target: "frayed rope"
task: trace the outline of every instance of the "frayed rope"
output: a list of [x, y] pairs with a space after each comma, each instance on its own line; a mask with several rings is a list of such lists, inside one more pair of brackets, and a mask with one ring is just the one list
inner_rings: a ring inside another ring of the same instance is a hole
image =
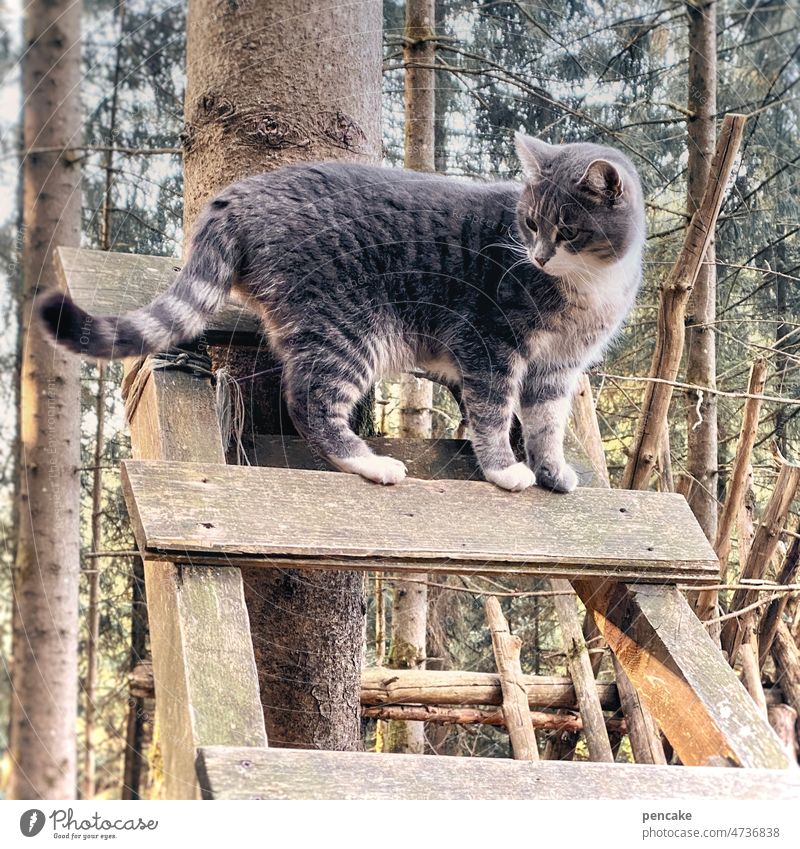
[[125, 386], [125, 418], [130, 421], [136, 409], [150, 374], [157, 370], [177, 370], [186, 372], [196, 377], [204, 377], [210, 379], [215, 387], [215, 402], [218, 424], [225, 452], [234, 444], [237, 464], [250, 465], [242, 440], [245, 419], [244, 401], [241, 389], [236, 380], [225, 367], [213, 371], [210, 357], [206, 352], [178, 350], [151, 355], [140, 360], [133, 379]]

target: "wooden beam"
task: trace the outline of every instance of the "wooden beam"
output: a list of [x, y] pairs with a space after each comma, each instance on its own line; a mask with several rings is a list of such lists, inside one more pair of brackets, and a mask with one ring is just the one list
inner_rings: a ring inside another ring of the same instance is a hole
[[[666, 764], [666, 759], [658, 729], [651, 715], [644, 705], [622, 666], [612, 652], [612, 660], [622, 709], [626, 717], [629, 740], [635, 762], [639, 764]], [[582, 446], [593, 461], [599, 486], [610, 488], [610, 483], [602, 440], [589, 378], [583, 375], [573, 400], [572, 412], [576, 435]], [[601, 637], [593, 616], [587, 612], [583, 626], [583, 633], [591, 632]], [[595, 661], [591, 663], [595, 676], [599, 667]], [[602, 661], [602, 655], [596, 656]], [[605, 645], [601, 639], [599, 644]]]
[[168, 556], [180, 562], [299, 566], [306, 568], [358, 568], [484, 574], [521, 574], [566, 577], [606, 577], [655, 581], [700, 581], [717, 578], [716, 558], [681, 495], [582, 489], [563, 497], [535, 487], [523, 493], [508, 493], [483, 482], [408, 480], [394, 487], [381, 487], [353, 475], [207, 464], [126, 461], [123, 465], [123, 485], [139, 545], [148, 558]]
[[[502, 705], [502, 694], [499, 677], [496, 673], [426, 670], [392, 670], [382, 667], [372, 667], [362, 670], [361, 705], [369, 706], [415, 704], [425, 706], [437, 706]], [[523, 682], [526, 689], [529, 708], [577, 709], [577, 698], [570, 677], [523, 675]], [[597, 681], [595, 684], [602, 709], [614, 711], [620, 707], [614, 682]]]
[[[195, 770], [195, 751], [201, 745], [267, 746], [266, 735], [240, 570], [223, 567], [195, 568], [160, 559], [145, 562], [145, 574], [151, 642], [157, 698], [156, 705], [164, 763], [164, 778], [167, 798], [198, 798], [199, 792]], [[222, 464], [225, 458], [217, 422], [213, 389], [209, 381], [180, 371], [158, 370], [142, 373], [138, 380], [145, 382], [131, 421], [132, 450], [137, 458], [190, 459]], [[128, 385], [136, 377], [129, 374]]]
[[[74, 301], [91, 314], [116, 316], [149, 304], [156, 296], [169, 288], [181, 267], [181, 260], [173, 258], [119, 253], [85, 249], [58, 247], [55, 251], [55, 262], [58, 276]], [[207, 345], [232, 344], [242, 346], [256, 346], [263, 343], [261, 325], [256, 316], [249, 310], [231, 303], [212, 318], [203, 335]]]
[[780, 742], [764, 718], [757, 711], [745, 689], [679, 591], [673, 587], [607, 583], [601, 586], [595, 582], [573, 582], [587, 609], [591, 610], [606, 640], [643, 700], [683, 763], [687, 765], [725, 765], [766, 768], [786, 768], [789, 764]]
[[771, 651], [776, 667], [777, 677], [787, 703], [800, 714], [800, 651], [787, 624], [781, 620], [777, 626]]
[[508, 731], [514, 759], [539, 761], [538, 746], [530, 715], [520, 662], [520, 654], [522, 642], [518, 635], [512, 635], [497, 598], [489, 596], [485, 601], [485, 611], [490, 633], [501, 686], [503, 700], [502, 707], [505, 725]]
[[572, 404], [572, 419], [575, 438], [583, 450], [584, 455], [591, 465], [596, 475], [599, 486], [610, 487], [610, 480], [598, 421], [595, 408], [591, 384], [588, 375], [583, 374], [578, 382]]
[[[362, 717], [390, 721], [404, 721], [431, 722], [444, 725], [463, 725], [480, 724], [506, 728], [505, 715], [503, 709], [485, 709], [466, 707], [454, 707], [407, 705], [386, 705], [362, 708]], [[527, 711], [527, 719], [535, 730], [578, 733], [584, 730], [584, 723], [580, 717], [569, 713], [561, 712]], [[625, 733], [625, 720], [609, 716], [604, 722], [617, 733]]]
[[249, 748], [219, 748], [202, 748], [198, 753], [198, 768], [204, 799], [356, 799], [415, 800], [473, 799], [558, 800], [599, 799], [656, 800], [741, 799], [800, 799], [800, 771], [701, 768], [617, 764], [612, 766], [587, 762], [517, 761], [505, 759]]

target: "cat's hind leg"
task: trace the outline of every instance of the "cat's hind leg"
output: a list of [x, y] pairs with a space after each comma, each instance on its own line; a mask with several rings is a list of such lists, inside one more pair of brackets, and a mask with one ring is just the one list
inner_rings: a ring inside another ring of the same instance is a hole
[[344, 361], [328, 352], [312, 357], [306, 356], [286, 359], [284, 370], [284, 386], [288, 409], [296, 428], [314, 450], [342, 471], [357, 474], [371, 481], [382, 484], [397, 484], [406, 477], [406, 467], [402, 462], [391, 457], [375, 455], [361, 438], [355, 434], [350, 426], [350, 416], [356, 404], [369, 388], [373, 375], [366, 362], [355, 365], [352, 357]]

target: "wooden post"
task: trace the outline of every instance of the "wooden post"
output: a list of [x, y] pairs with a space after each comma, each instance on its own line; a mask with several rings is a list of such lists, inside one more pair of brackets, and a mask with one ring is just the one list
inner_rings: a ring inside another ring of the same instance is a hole
[[[644, 705], [622, 666], [612, 654], [615, 675], [617, 682], [622, 709], [627, 719], [628, 733], [634, 758], [637, 764], [667, 764], [657, 725]], [[589, 457], [597, 473], [597, 478], [600, 485], [610, 489], [610, 481], [595, 408], [588, 376], [584, 375], [579, 383], [573, 402], [572, 413], [576, 436]], [[587, 610], [587, 619], [593, 624], [595, 633], [601, 634], [593, 616]], [[584, 634], [588, 627], [584, 624]]]
[[[745, 402], [740, 433], [738, 441], [726, 499], [719, 519], [715, 547], [720, 563], [720, 582], [725, 583], [727, 576], [727, 560], [730, 552], [733, 527], [744, 502], [752, 453], [757, 433], [761, 403], [759, 398], [748, 397]], [[718, 590], [706, 590], [698, 593], [694, 609], [701, 620], [707, 620], [713, 617], [716, 611], [718, 598]], [[765, 358], [757, 358], [751, 368], [747, 391], [749, 395], [762, 395], [766, 382], [767, 364]]]
[[[449, 706], [502, 705], [502, 692], [499, 674], [463, 671], [415, 670], [392, 670], [372, 667], [362, 671], [361, 704], [366, 707], [386, 705], [413, 704], [423, 706]], [[569, 677], [524, 675], [523, 680], [530, 708], [555, 708], [573, 711], [577, 709], [577, 700], [573, 684]], [[621, 705], [614, 682], [594, 682], [602, 710], [616, 711]]]
[[769, 705], [767, 711], [769, 721], [785, 748], [789, 757], [793, 762], [797, 762], [798, 752], [798, 744], [796, 726], [798, 714], [794, 708], [786, 704]]
[[777, 627], [772, 649], [772, 654], [776, 667], [778, 682], [783, 692], [787, 703], [792, 706], [800, 715], [800, 651], [786, 623], [781, 621]]
[[760, 670], [757, 658], [757, 650], [752, 638], [741, 645], [740, 654], [742, 669], [742, 680], [747, 690], [753, 699], [762, 715], [767, 716], [767, 705], [760, 674]]
[[[606, 727], [595, 684], [595, 680], [587, 648], [577, 614], [574, 593], [569, 595], [557, 594], [553, 599], [561, 629], [563, 641], [565, 645], [567, 666], [574, 685], [584, 732], [591, 760], [614, 763], [614, 759]], [[571, 590], [570, 582], [562, 579], [553, 579], [550, 583], [554, 590]]]
[[[154, 673], [159, 695], [156, 708], [164, 763], [165, 792], [168, 799], [200, 798], [194, 763], [198, 746], [210, 745], [267, 746], [267, 741], [240, 569], [233, 567], [186, 567], [163, 561], [146, 561], [145, 572]], [[133, 457], [144, 459], [197, 460], [223, 464], [225, 457], [217, 421], [214, 394], [209, 380], [178, 371], [154, 370], [149, 374], [130, 421]], [[125, 378], [128, 387], [136, 373], [135, 365]]]
[[623, 478], [623, 488], [638, 489], [647, 487], [657, 457], [673, 391], [671, 383], [676, 379], [683, 352], [685, 331], [684, 320], [687, 302], [714, 233], [715, 226], [742, 137], [747, 116], [729, 114], [724, 118], [703, 199], [688, 226], [682, 249], [662, 289], [657, 324], [656, 344], [650, 368], [650, 376], [664, 382], [648, 382], [636, 436], [631, 447]]
[[485, 602], [485, 609], [502, 688], [504, 721], [509, 733], [514, 759], [539, 761], [539, 755], [535, 732], [529, 715], [528, 700], [520, 663], [521, 639], [516, 635], [512, 635], [497, 598], [489, 596]]
[[[374, 718], [383, 720], [429, 722], [445, 725], [464, 725], [477, 724], [506, 727], [504, 711], [498, 709], [490, 710], [471, 707], [455, 707], [408, 705], [387, 705], [362, 708], [362, 717]], [[533, 728], [549, 731], [577, 733], [585, 730], [585, 724], [581, 718], [568, 713], [556, 713], [540, 711], [529, 711], [528, 716]], [[608, 727], [618, 732], [624, 730], [624, 720], [612, 717], [607, 720]]]
[[[787, 592], [771, 602], [759, 624], [759, 667], [763, 666], [769, 656], [778, 626], [781, 621], [789, 599], [789, 593]], [[793, 583], [797, 575], [800, 564], [800, 538], [796, 531], [785, 557], [779, 574], [775, 583], [786, 585]]]
[[[782, 462], [772, 495], [760, 523], [741, 574], [741, 579], [757, 579], [762, 577], [776, 551], [793, 500], [800, 484], [800, 466], [786, 462]], [[728, 620], [724, 625], [722, 631], [722, 647], [728, 654], [731, 665], [735, 663], [737, 655], [751, 618], [746, 614], [742, 617]], [[757, 600], [759, 594], [749, 589], [737, 589], [734, 594], [731, 605], [731, 611], [740, 610]]]
[[572, 417], [573, 431], [582, 448], [586, 453], [596, 474], [598, 485], [610, 487], [610, 482], [607, 465], [594, 403], [591, 385], [588, 375], [583, 374], [578, 382], [572, 404]]

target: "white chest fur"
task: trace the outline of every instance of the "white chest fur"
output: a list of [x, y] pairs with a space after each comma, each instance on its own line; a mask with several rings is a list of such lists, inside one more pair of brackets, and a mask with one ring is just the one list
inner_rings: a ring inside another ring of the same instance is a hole
[[532, 332], [527, 342], [527, 354], [530, 359], [546, 367], [554, 367], [570, 362], [581, 370], [600, 359], [633, 305], [641, 273], [641, 247], [637, 246], [615, 263], [611, 264], [592, 263], [579, 257], [569, 257], [560, 250], [553, 264], [559, 270], [567, 305], [561, 313], [553, 317], [552, 326]]

